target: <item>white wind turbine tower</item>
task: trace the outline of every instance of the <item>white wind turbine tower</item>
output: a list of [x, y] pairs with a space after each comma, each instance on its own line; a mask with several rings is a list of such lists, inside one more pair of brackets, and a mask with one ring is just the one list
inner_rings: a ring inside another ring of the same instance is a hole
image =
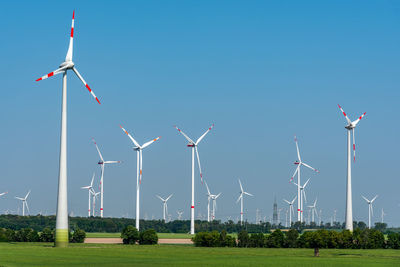
[[311, 222], [314, 222], [315, 224], [315, 219], [314, 215], [316, 215], [318, 219], [318, 213], [316, 207], [317, 202], [317, 198], [316, 198], [313, 205], [309, 205], [308, 208], [310, 208], [312, 217]]
[[348, 230], [353, 231], [353, 224], [352, 201], [352, 193], [351, 160], [351, 131], [353, 134], [353, 156], [355, 162], [355, 129], [360, 120], [365, 116], [366, 112], [363, 113], [357, 120], [351, 121], [343, 110], [339, 104], [338, 106], [345, 117], [348, 124], [344, 127], [348, 130], [347, 133], [347, 175], [346, 198], [346, 208], [345, 229]]
[[25, 216], [25, 205], [29, 214], [30, 213], [27, 201], [27, 199], [31, 191], [29, 189], [29, 191], [25, 197], [24, 198], [18, 197], [14, 197], [17, 199], [21, 200], [22, 202], [22, 216]]
[[[300, 210], [302, 214], [303, 212], [303, 202], [307, 203], [305, 191], [305, 187], [306, 187], [310, 179], [310, 178], [305, 182], [306, 183], [302, 186], [294, 182], [292, 183], [297, 186], [297, 187], [300, 191], [299, 198], [300, 196], [300, 201], [297, 202], [300, 202]], [[301, 216], [301, 222], [303, 222], [303, 213]]]
[[253, 196], [253, 195], [249, 193], [244, 191], [241, 183], [240, 179], [238, 180], [239, 182], [241, 191], [240, 192], [239, 199], [238, 197], [237, 202], [241, 201], [241, 205], [240, 220], [242, 226], [243, 223], [243, 199], [244, 195]]
[[204, 134], [198, 138], [199, 139], [195, 142], [191, 139], [183, 132], [176, 126], [174, 126], [186, 139], [189, 143], [188, 142], [187, 147], [191, 147], [192, 149], [192, 188], [191, 192], [192, 196], [191, 201], [191, 228], [190, 233], [193, 235], [195, 233], [194, 222], [195, 217], [194, 202], [194, 165], [195, 151], [197, 158], [198, 164], [201, 180], [202, 182], [202, 174], [199, 156], [198, 150], [197, 146], [201, 141], [214, 126], [214, 124], [212, 124]]
[[95, 192], [93, 189], [92, 191], [93, 203], [93, 207], [92, 216], [95, 217], [96, 204], [96, 200], [97, 200], [99, 194], [101, 194], [101, 192]]
[[143, 159], [142, 150], [161, 138], [162, 137], [158, 137], [145, 143], [141, 146], [139, 144], [120, 124], [120, 127], [128, 136], [134, 144], [135, 145], [134, 150], [136, 150], [137, 154], [137, 173], [136, 194], [136, 216], [135, 221], [136, 229], [139, 230], [140, 214], [140, 204], [139, 206], [140, 200], [140, 188], [142, 177], [142, 165]]
[[[222, 194], [220, 193], [217, 195], [211, 194], [208, 186], [206, 182], [205, 183], [207, 190], [208, 201], [207, 212], [207, 221], [209, 222], [215, 219], [215, 211], [217, 207], [216, 203], [216, 199]], [[210, 210], [210, 203], [212, 199], [212, 210]], [[211, 214], [211, 219], [210, 216], [210, 212]]]
[[103, 181], [104, 175], [105, 165], [108, 164], [114, 164], [122, 162], [120, 161], [106, 161], [104, 160], [100, 151], [94, 138], [92, 138], [93, 141], [95, 145], [100, 158], [99, 162], [97, 163], [100, 165], [101, 169], [100, 188], [100, 194], [101, 192], [100, 199], [100, 217], [104, 218], [103, 217], [103, 206], [104, 192], [103, 187], [104, 189], [104, 179]]
[[303, 212], [301, 200], [301, 189], [299, 185], [301, 184], [300, 174], [301, 172], [301, 166], [304, 166], [318, 173], [320, 172], [316, 169], [303, 162], [302, 162], [299, 150], [297, 137], [295, 135], [295, 140], [297, 152], [298, 160], [297, 160], [293, 163], [296, 165], [298, 165], [290, 181], [291, 183], [296, 175], [297, 173], [297, 192], [298, 198], [297, 213], [298, 221], [303, 222]]
[[384, 211], [383, 207], [381, 210], [381, 223], [385, 222], [384, 221], [384, 217], [386, 214]]
[[155, 196], [157, 197], [162, 201], [163, 205], [163, 219], [165, 223], [166, 221], [166, 215], [168, 214], [168, 210], [167, 201], [171, 198], [173, 194], [172, 194], [169, 196], [165, 199], [164, 199], [161, 197], [157, 195]]
[[372, 200], [369, 200], [363, 196], [362, 197], [368, 204], [369, 207], [368, 208], [369, 211], [368, 228], [371, 228], [371, 216], [373, 216], [373, 207], [372, 205], [375, 200], [378, 196], [377, 194]]
[[289, 227], [291, 227], [292, 223], [292, 213], [294, 216], [294, 211], [293, 206], [294, 202], [297, 198], [297, 196], [295, 196], [295, 197], [291, 202], [285, 199], [283, 199], [288, 205], [289, 203]]
[[182, 214], [185, 212], [181, 211], [177, 211], [178, 216], [178, 220], [181, 220], [182, 218]]
[[74, 13], [73, 11], [70, 39], [68, 51], [64, 62], [54, 71], [36, 80], [37, 81], [43, 80], [52, 76], [63, 73], [62, 90], [62, 101], [61, 124], [60, 152], [59, 165], [58, 197], [57, 200], [55, 246], [67, 246], [69, 237], [68, 223], [67, 178], [67, 71], [72, 69], [98, 103], [100, 104], [100, 102], [74, 65], [74, 62], [72, 61], [73, 53], [74, 20]]
[[81, 189], [87, 189], [88, 191], [88, 217], [90, 217], [91, 213], [91, 195], [93, 192], [93, 183], [95, 175], [93, 172], [92, 181], [91, 179], [91, 184], [88, 186], [81, 187]]

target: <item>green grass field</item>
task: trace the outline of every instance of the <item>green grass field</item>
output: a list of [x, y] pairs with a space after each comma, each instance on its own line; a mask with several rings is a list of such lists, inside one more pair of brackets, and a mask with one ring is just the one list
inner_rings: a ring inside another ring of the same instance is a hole
[[320, 250], [320, 258], [313, 257], [313, 249], [288, 249], [226, 248], [199, 248], [189, 245], [184, 246], [164, 245], [147, 246], [80, 244], [72, 244], [67, 248], [53, 248], [52, 244], [34, 243], [0, 243], [0, 266], [7, 266], [190, 266], [297, 266], [400, 266], [400, 254], [398, 250]]

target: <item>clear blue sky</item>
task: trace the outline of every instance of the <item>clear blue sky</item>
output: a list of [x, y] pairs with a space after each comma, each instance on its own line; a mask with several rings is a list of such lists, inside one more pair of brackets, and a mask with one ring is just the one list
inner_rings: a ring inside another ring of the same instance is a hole
[[[125, 1], [11, 2], [0, 3], [2, 12], [0, 117], [2, 125], [0, 133], [1, 191], [9, 191], [8, 196], [0, 198], [0, 213], [9, 208], [15, 211], [20, 204], [13, 196], [22, 196], [32, 188], [29, 204], [32, 212], [55, 213], [57, 187], [61, 99], [61, 75], [37, 83], [35, 79], [57, 68], [65, 57], [68, 44], [72, 10], [76, 9], [74, 59], [77, 67], [102, 102], [99, 106], [72, 72], [68, 77], [68, 174], [69, 208], [76, 215], [87, 215], [87, 192], [79, 188], [88, 184], [94, 171], [99, 175], [98, 157], [90, 137], [95, 137], [106, 159], [124, 161], [120, 166], [107, 166], [105, 173], [105, 215], [110, 216], [134, 215], [136, 156], [129, 140], [117, 126], [123, 124], [141, 143], [161, 134], [162, 139], [144, 151], [144, 173], [142, 187], [142, 216], [159, 218], [162, 212], [161, 204], [154, 194], [164, 196], [175, 193], [169, 203], [169, 211], [176, 217], [176, 210], [184, 210], [184, 217], [188, 219], [190, 207], [190, 152], [184, 139], [172, 126], [176, 124], [192, 137], [197, 138], [214, 122], [215, 127], [199, 146], [204, 176], [213, 192], [223, 192], [218, 202], [217, 219], [238, 218], [240, 208], [236, 201], [239, 192], [238, 177], [242, 180], [246, 190], [256, 196], [245, 200], [246, 217], [254, 222], [257, 207], [267, 219], [271, 215], [274, 196], [278, 198], [278, 206], [286, 208], [281, 198], [293, 198], [297, 189], [288, 182], [295, 168], [296, 151], [293, 136], [297, 134], [304, 161], [319, 169], [320, 175], [303, 170], [303, 179], [312, 177], [306, 196], [311, 200], [318, 198], [324, 221], [329, 221], [334, 209], [338, 210], [338, 220], [344, 221], [346, 165], [346, 138], [345, 121], [336, 104], [340, 103], [351, 118], [367, 113], [356, 129], [357, 161], [353, 169], [353, 189], [354, 219], [367, 221], [368, 208], [360, 194], [370, 198], [379, 193], [375, 206], [375, 220], [380, 220], [380, 209], [384, 207], [389, 225], [400, 225], [398, 153], [399, 112], [400, 4], [395, 1], [274, 1]], [[206, 214], [206, 190], [196, 175], [196, 213]]]

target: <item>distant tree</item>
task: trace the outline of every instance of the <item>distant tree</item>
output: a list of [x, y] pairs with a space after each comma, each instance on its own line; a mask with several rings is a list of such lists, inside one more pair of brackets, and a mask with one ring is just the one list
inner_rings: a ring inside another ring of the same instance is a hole
[[148, 229], [140, 233], [139, 238], [139, 244], [142, 245], [153, 245], [158, 243], [158, 238], [157, 234], [154, 229]]
[[271, 233], [267, 238], [266, 243], [267, 243], [267, 247], [272, 248], [280, 248], [284, 246], [284, 235], [280, 229], [277, 229]]
[[394, 233], [392, 232], [388, 234], [387, 239], [387, 247], [393, 249], [400, 249], [400, 234], [398, 233]]
[[265, 237], [263, 233], [254, 233], [250, 235], [250, 246], [253, 247], [264, 247], [266, 238]]
[[220, 246], [223, 247], [235, 247], [236, 245], [236, 239], [231, 236], [227, 234], [226, 230], [222, 230], [220, 234]]
[[286, 232], [284, 242], [284, 246], [288, 248], [293, 248], [297, 247], [297, 242], [299, 235], [298, 231], [295, 229], [290, 229], [290, 230]]
[[323, 231], [319, 230], [320, 231], [312, 232], [310, 236], [309, 244], [311, 248], [314, 248], [314, 255], [315, 257], [319, 257], [319, 249], [327, 246], [325, 237], [325, 233]]
[[382, 232], [385, 232], [387, 227], [387, 224], [385, 223], [376, 222], [374, 227], [377, 231], [378, 230]]
[[123, 230], [121, 234], [121, 238], [123, 239], [123, 243], [126, 244], [134, 244], [138, 241], [139, 237], [139, 233], [137, 229], [131, 225], [127, 225]]
[[[353, 234], [348, 230], [342, 230], [339, 235], [339, 248], [345, 249], [352, 248], [353, 246]], [[356, 232], [357, 229], [353, 232], [353, 233]]]
[[311, 248], [311, 240], [313, 232], [306, 231], [301, 235], [300, 236], [298, 240], [298, 247], [303, 248]]
[[200, 232], [195, 235], [192, 239], [193, 243], [194, 241], [195, 246], [204, 247], [219, 247], [220, 245], [220, 235], [217, 231], [214, 231], [210, 232]]
[[242, 230], [238, 235], [238, 246], [241, 247], [249, 247], [250, 243], [250, 239], [247, 231], [246, 230]]

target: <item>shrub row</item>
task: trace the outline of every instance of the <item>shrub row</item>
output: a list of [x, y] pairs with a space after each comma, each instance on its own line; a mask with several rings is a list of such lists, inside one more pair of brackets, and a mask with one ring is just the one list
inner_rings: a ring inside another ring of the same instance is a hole
[[[25, 228], [18, 230], [0, 228], [0, 242], [54, 242], [54, 231], [47, 227], [40, 233], [30, 228]], [[86, 236], [86, 232], [80, 229], [76, 229], [72, 234], [70, 232], [69, 236], [70, 242], [75, 243], [83, 243]]]
[[158, 237], [156, 231], [153, 229], [148, 229], [144, 231], [140, 232], [133, 226], [132, 225], [128, 225], [128, 226], [124, 228], [121, 234], [121, 238], [123, 239], [123, 244], [134, 244], [138, 243], [141, 245], [153, 245], [158, 243]]
[[357, 229], [352, 232], [345, 230], [341, 232], [325, 230], [321, 230], [310, 232], [306, 232], [299, 236], [298, 230], [292, 229], [284, 233], [278, 229], [268, 235], [261, 233], [254, 233], [249, 235], [247, 231], [241, 231], [238, 235], [237, 240], [226, 234], [226, 231], [218, 232], [217, 231], [197, 233], [192, 239], [195, 246], [212, 247], [231, 247], [235, 246], [240, 247], [254, 247], [277, 248], [320, 248], [355, 249], [372, 249], [385, 248], [400, 249], [400, 233], [390, 233], [386, 241], [384, 236], [380, 231], [373, 229], [365, 229], [363, 230]]

